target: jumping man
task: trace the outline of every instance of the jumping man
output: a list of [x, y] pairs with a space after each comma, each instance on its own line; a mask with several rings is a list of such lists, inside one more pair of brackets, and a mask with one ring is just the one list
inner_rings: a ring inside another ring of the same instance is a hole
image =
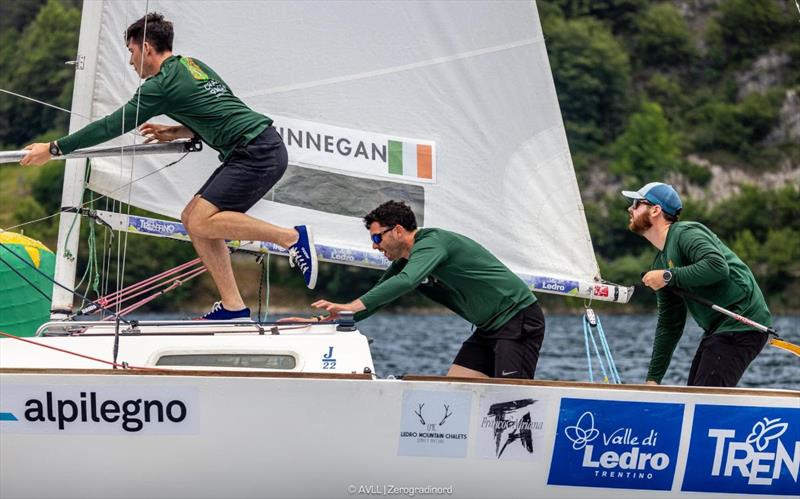
[[[145, 79], [136, 95], [120, 109], [74, 133], [50, 143], [35, 143], [24, 148], [30, 151], [20, 163], [24, 165], [41, 165], [56, 156], [101, 143], [127, 132], [141, 124], [140, 131], [151, 141], [170, 141], [183, 138], [199, 138], [219, 152], [220, 165], [183, 210], [181, 219], [198, 254], [209, 271], [222, 297], [203, 318], [213, 320], [250, 318], [250, 310], [246, 308], [235, 281], [226, 239], [269, 241], [288, 249], [291, 263], [301, 268], [307, 287], [314, 289], [317, 276], [317, 257], [311, 230], [303, 225], [287, 229], [248, 216], [244, 213], [267, 193], [284, 174], [288, 159], [285, 146], [270, 118], [252, 110], [233, 94], [229, 86], [207, 65], [197, 59], [172, 54], [173, 24], [157, 13], [150, 13], [130, 25], [124, 34], [131, 65], [139, 76]], [[145, 123], [150, 117], [163, 114], [182, 124], [174, 126]]]

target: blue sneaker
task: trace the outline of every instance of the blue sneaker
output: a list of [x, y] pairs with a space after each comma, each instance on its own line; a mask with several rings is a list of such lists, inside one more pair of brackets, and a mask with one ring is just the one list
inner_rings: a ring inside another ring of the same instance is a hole
[[235, 311], [230, 311], [224, 308], [221, 301], [217, 301], [213, 305], [210, 312], [199, 318], [199, 320], [247, 320], [251, 319], [250, 313], [250, 309], [246, 307], [243, 309]]
[[293, 245], [289, 248], [289, 262], [291, 267], [298, 266], [302, 272], [306, 284], [309, 289], [314, 289], [316, 284], [318, 268], [316, 250], [312, 232], [306, 225], [294, 226], [299, 235], [298, 242]]

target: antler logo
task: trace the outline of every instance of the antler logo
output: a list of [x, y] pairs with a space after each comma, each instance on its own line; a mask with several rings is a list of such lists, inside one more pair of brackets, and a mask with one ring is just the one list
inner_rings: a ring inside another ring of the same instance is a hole
[[418, 417], [421, 425], [425, 426], [430, 431], [435, 430], [437, 426], [442, 426], [445, 422], [453, 413], [449, 409], [449, 404], [443, 404], [444, 408], [444, 414], [442, 418], [438, 424], [432, 423], [433, 424], [426, 423], [426, 422], [422, 414], [423, 412], [424, 403], [418, 405], [418, 410], [414, 412]]

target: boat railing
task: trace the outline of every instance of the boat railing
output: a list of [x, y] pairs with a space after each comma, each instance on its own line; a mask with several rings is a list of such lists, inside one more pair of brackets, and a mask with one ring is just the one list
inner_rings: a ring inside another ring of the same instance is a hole
[[93, 336], [122, 335], [126, 336], [139, 335], [155, 336], [162, 335], [205, 335], [255, 333], [261, 335], [279, 335], [285, 332], [314, 329], [318, 332], [340, 332], [357, 331], [352, 313], [343, 312], [337, 320], [317, 322], [297, 321], [282, 321], [260, 322], [250, 320], [234, 321], [184, 320], [131, 320], [127, 323], [102, 322], [97, 320], [85, 321], [54, 321], [43, 324], [37, 331], [36, 336], [41, 337], [91, 335]]

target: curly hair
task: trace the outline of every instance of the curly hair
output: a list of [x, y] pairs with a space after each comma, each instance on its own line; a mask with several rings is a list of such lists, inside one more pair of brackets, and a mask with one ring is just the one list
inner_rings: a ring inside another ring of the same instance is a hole
[[383, 226], [388, 226], [401, 225], [407, 230], [412, 231], [417, 229], [416, 217], [411, 209], [405, 202], [390, 200], [380, 205], [363, 218], [365, 226], [368, 230], [370, 226], [373, 222], [377, 222]]
[[127, 45], [132, 41], [141, 44], [144, 38], [158, 53], [162, 53], [166, 51], [172, 51], [173, 39], [174, 35], [172, 22], [165, 20], [162, 14], [155, 12], [151, 12], [136, 21], [127, 28], [125, 32], [125, 41]]

